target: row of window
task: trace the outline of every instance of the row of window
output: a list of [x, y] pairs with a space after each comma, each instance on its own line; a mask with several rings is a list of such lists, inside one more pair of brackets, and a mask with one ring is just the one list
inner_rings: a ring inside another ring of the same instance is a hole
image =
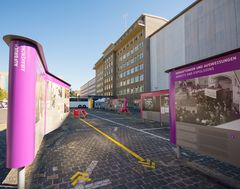
[[99, 88], [103, 86], [103, 82], [99, 82], [101, 83], [97, 83], [96, 87]]
[[136, 66], [124, 72], [120, 73], [119, 78], [123, 78], [128, 76], [129, 75], [139, 71], [139, 70], [143, 70], [144, 66], [143, 62], [142, 64]]
[[112, 67], [113, 66], [113, 62], [112, 61], [110, 62], [109, 63], [105, 62], [104, 69], [106, 70]]
[[97, 95], [98, 94], [102, 92], [103, 92], [103, 88], [99, 88], [101, 89], [97, 89], [96, 93], [97, 91]]
[[102, 75], [103, 73], [102, 69], [96, 69], [96, 75]]
[[113, 72], [113, 68], [109, 69], [109, 70], [104, 72], [104, 77], [105, 77], [112, 74]]
[[104, 92], [104, 96], [112, 96], [112, 92]]
[[108, 90], [113, 88], [113, 85], [111, 84], [107, 84], [109, 85], [104, 86], [104, 90]]
[[127, 62], [120, 65], [119, 68], [120, 70], [125, 68], [133, 64], [134, 63], [135, 63], [143, 59], [144, 55], [142, 51], [139, 55], [137, 55], [133, 58]]
[[[125, 52], [125, 48], [126, 49], [134, 43], [134, 41], [136, 41], [142, 37], [143, 36], [143, 32], [139, 32], [141, 33], [138, 35], [124, 46], [119, 52], [120, 52], [120, 55], [124, 50]], [[119, 53], [118, 54], [119, 56]]]
[[122, 95], [131, 94], [144, 92], [144, 87], [145, 86], [142, 85], [138, 86], [134, 88], [126, 88], [122, 90], [120, 90], [118, 95]]
[[136, 52], [140, 49], [143, 48], [143, 42], [140, 42], [139, 44], [134, 47], [126, 53], [123, 55], [119, 57], [119, 62], [123, 61], [130, 56], [135, 52]]
[[105, 59], [105, 63], [110, 62], [110, 61], [113, 57], [113, 55], [109, 56], [109, 57]]
[[113, 80], [113, 76], [109, 77], [105, 79], [104, 80], [104, 84], [109, 82]]
[[103, 79], [103, 76], [101, 75], [96, 77], [97, 81], [99, 81]]
[[144, 79], [144, 75], [142, 73], [141, 75], [134, 77], [128, 79], [123, 81], [120, 81], [119, 85], [121, 86], [119, 87], [124, 86], [135, 83], [141, 81], [145, 80]]

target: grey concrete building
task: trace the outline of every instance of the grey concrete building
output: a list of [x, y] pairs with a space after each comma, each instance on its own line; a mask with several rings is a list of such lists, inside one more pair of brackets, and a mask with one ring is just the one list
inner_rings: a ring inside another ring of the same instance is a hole
[[96, 81], [95, 76], [94, 78], [88, 81], [87, 83], [80, 87], [80, 96], [96, 95]]
[[155, 91], [169, 88], [169, 83], [168, 74], [165, 73], [166, 70], [217, 55], [236, 49], [240, 47], [240, 0], [198, 0], [176, 16], [150, 36], [150, 66], [151, 91]]

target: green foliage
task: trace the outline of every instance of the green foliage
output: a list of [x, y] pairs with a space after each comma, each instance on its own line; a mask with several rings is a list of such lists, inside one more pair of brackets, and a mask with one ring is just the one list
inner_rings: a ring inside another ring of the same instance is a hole
[[70, 97], [77, 97], [77, 96], [76, 92], [70, 89]]
[[7, 98], [7, 93], [4, 89], [0, 88], [0, 100], [8, 99]]

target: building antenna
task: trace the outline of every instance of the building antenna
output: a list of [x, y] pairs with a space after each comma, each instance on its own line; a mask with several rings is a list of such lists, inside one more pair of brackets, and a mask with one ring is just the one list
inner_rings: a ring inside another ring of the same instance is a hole
[[127, 28], [127, 25], [128, 13], [124, 13], [126, 14], [123, 14], [124, 25], [124, 29], [126, 32]]

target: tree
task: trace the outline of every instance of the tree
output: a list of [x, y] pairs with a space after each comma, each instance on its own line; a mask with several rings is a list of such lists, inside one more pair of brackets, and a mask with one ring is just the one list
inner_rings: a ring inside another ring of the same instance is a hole
[[3, 100], [7, 98], [7, 93], [4, 89], [0, 88], [0, 100]]
[[70, 97], [77, 97], [77, 96], [76, 92], [71, 89], [70, 90]]

